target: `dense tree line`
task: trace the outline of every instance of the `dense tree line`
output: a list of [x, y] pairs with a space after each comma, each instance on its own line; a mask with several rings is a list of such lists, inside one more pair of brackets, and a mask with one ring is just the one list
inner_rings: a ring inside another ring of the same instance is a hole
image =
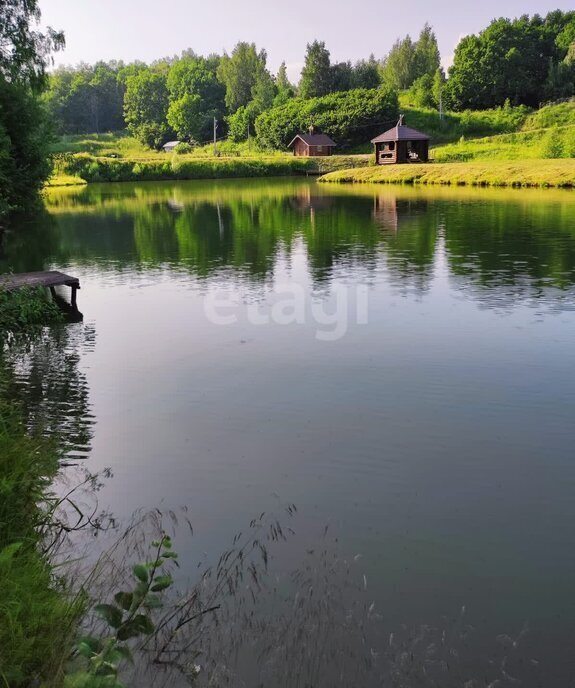
[[[46, 146], [49, 140], [48, 120], [39, 102], [39, 95], [46, 84], [46, 70], [51, 52], [63, 46], [64, 38], [62, 34], [50, 29], [41, 32], [38, 28], [40, 16], [37, 0], [3, 0], [0, 4], [0, 220], [11, 211], [26, 208], [33, 199], [50, 173]], [[0, 224], [0, 240], [2, 232]]]
[[483, 109], [502, 105], [507, 99], [514, 105], [524, 104], [536, 108], [541, 102], [575, 96], [575, 12], [553, 11], [543, 18], [537, 14], [530, 18], [526, 15], [514, 20], [496, 19], [482, 33], [465, 37], [457, 47], [445, 91], [448, 104], [455, 109]]
[[[372, 55], [353, 64], [349, 62], [332, 63], [330, 53], [323, 42], [315, 41], [307, 46], [304, 68], [298, 86], [290, 83], [284, 62], [275, 75], [268, 68], [266, 51], [257, 49], [253, 43], [239, 42], [230, 54], [201, 57], [188, 50], [178, 58], [164, 59], [150, 65], [139, 63], [126, 65], [120, 62], [103, 63], [58, 69], [51, 75], [50, 88], [44, 99], [60, 133], [74, 134], [110, 131], [126, 127], [137, 138], [148, 146], [158, 148], [171, 137], [194, 143], [206, 143], [213, 135], [214, 118], [218, 123], [217, 135], [241, 141], [255, 134], [257, 117], [274, 108], [280, 108], [295, 98], [306, 100], [358, 89], [376, 89], [383, 85], [395, 88], [396, 84], [389, 76], [394, 70], [387, 68]], [[439, 63], [439, 53], [434, 33], [427, 25], [421, 35], [431, 43], [430, 53], [438, 57], [432, 68], [422, 68], [433, 74]], [[425, 53], [422, 39], [412, 45], [419, 46], [418, 55]], [[414, 81], [421, 73], [413, 70]]]
[[[544, 101], [573, 96], [575, 92], [575, 12], [555, 11], [542, 18], [538, 16], [495, 20], [480, 34], [464, 38], [456, 49], [454, 63], [446, 76], [441, 67], [438, 44], [432, 28], [426, 23], [416, 39], [408, 35], [396, 41], [387, 55], [379, 61], [375, 56], [356, 62], [333, 62], [325, 43], [316, 40], [308, 44], [299, 84], [290, 83], [284, 62], [275, 75], [268, 68], [266, 51], [246, 42], [239, 42], [230, 54], [199, 56], [189, 50], [177, 58], [164, 59], [152, 64], [100, 63], [56, 70], [50, 79], [50, 87], [45, 100], [61, 133], [88, 133], [126, 128], [146, 145], [157, 148], [172, 137], [192, 143], [205, 143], [212, 137], [214, 120], [218, 122], [217, 135], [240, 142], [261, 129], [255, 122], [266, 113], [286, 107], [293, 98], [299, 103], [336, 93], [365, 89], [409, 90], [412, 102], [420, 107], [438, 108], [441, 104], [454, 110], [479, 109], [501, 106], [506, 102], [535, 106]], [[261, 141], [274, 139], [263, 135]]]

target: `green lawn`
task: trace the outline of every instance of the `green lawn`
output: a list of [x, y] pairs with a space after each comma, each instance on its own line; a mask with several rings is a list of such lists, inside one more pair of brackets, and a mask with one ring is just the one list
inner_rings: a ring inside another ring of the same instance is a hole
[[497, 160], [465, 162], [393, 165], [338, 171], [325, 175], [319, 179], [323, 182], [358, 183], [385, 183], [498, 186], [551, 187], [575, 187], [575, 159], [535, 159], [531, 160], [502, 161]]

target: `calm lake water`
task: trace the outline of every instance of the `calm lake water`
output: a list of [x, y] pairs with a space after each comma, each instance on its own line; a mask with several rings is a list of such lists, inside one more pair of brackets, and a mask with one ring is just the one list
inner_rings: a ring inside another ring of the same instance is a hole
[[[278, 571], [299, 567], [309, 550], [323, 546], [325, 527], [341, 558], [350, 561], [366, 599], [380, 615], [382, 644], [391, 632], [461, 622], [462, 607], [477, 640], [458, 639], [451, 663], [468, 647], [472, 654], [466, 677], [513, 686], [512, 675], [527, 685], [566, 686], [575, 684], [575, 280], [575, 194], [566, 192], [323, 186], [306, 180], [101, 185], [46, 194], [47, 217], [21, 237], [12, 263], [14, 270], [59, 269], [81, 278], [79, 305], [85, 320], [58, 334], [23, 376], [29, 405], [38, 404], [38, 390], [43, 384], [48, 397], [36, 414], [65, 425], [72, 457], [79, 457], [94, 471], [111, 465], [114, 475], [99, 493], [100, 504], [121, 520], [140, 508], [188, 506], [195, 539], [175, 544], [192, 573], [199, 557], [214, 558], [254, 516], [294, 503], [299, 511], [292, 524], [297, 536], [277, 552]], [[441, 685], [464, 685], [449, 672]]]

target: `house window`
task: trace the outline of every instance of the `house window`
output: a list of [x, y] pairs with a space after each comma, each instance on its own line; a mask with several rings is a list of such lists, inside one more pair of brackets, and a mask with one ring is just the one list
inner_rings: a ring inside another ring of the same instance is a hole
[[319, 145], [317, 147], [317, 152], [322, 152], [323, 150], [323, 146]]
[[390, 142], [388, 145], [388, 147], [390, 151], [394, 151], [395, 149], [395, 142]]

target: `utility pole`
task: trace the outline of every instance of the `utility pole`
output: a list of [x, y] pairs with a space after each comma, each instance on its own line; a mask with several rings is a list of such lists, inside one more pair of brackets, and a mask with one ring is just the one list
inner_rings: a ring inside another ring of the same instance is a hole
[[217, 129], [218, 123], [216, 118], [214, 116], [213, 123], [213, 135], [214, 153], [214, 157], [218, 156], [217, 155]]

